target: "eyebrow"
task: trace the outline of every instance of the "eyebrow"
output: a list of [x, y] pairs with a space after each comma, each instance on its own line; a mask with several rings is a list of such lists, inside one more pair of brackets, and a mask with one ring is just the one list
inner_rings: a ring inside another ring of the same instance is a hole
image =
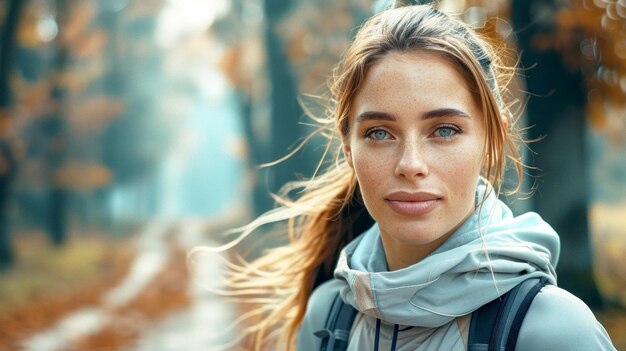
[[[420, 119], [425, 120], [434, 118], [447, 117], [454, 117], [471, 118], [468, 114], [460, 110], [453, 108], [441, 108], [425, 112], [425, 113], [420, 116]], [[370, 120], [376, 120], [397, 121], [396, 117], [392, 114], [376, 111], [367, 111], [360, 114], [356, 117], [356, 122], [362, 122]]]

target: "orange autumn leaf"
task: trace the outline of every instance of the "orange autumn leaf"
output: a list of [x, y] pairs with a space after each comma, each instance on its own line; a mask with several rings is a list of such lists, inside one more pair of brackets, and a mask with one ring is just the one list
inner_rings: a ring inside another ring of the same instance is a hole
[[72, 10], [65, 23], [61, 23], [62, 27], [60, 33], [62, 43], [66, 45], [70, 45], [78, 40], [83, 33], [89, 29], [90, 24], [96, 13], [95, 7], [88, 2], [80, 2], [73, 6], [72, 5]]
[[55, 184], [63, 188], [81, 191], [86, 191], [95, 189], [106, 185], [111, 182], [113, 177], [111, 171], [103, 165], [96, 163], [88, 163], [72, 162], [63, 166], [56, 171], [54, 175]]
[[106, 96], [99, 96], [83, 101], [74, 102], [68, 117], [68, 119], [71, 130], [80, 134], [94, 134], [102, 131], [112, 120], [116, 118], [124, 111], [124, 107], [123, 103]]
[[102, 54], [108, 42], [108, 35], [105, 31], [101, 30], [96, 30], [82, 36], [83, 37], [78, 38], [69, 44], [69, 48], [72, 54], [76, 59], [80, 59], [97, 56]]

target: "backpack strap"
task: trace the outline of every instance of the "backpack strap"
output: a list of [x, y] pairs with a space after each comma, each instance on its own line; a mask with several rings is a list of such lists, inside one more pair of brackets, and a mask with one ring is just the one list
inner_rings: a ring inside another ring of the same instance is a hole
[[[544, 277], [528, 279], [524, 281], [505, 294], [484, 305], [472, 314], [468, 340], [468, 351], [514, 351], [523, 320], [534, 298], [543, 287], [548, 284], [548, 279]], [[352, 306], [343, 302], [338, 292], [334, 299], [323, 329], [317, 331], [313, 334], [322, 339], [320, 351], [343, 351], [347, 349], [351, 328], [358, 311]]]
[[343, 302], [338, 292], [333, 301], [330, 311], [326, 321], [324, 329], [319, 330], [313, 333], [316, 336], [322, 338], [322, 341], [320, 351], [342, 351], [347, 349], [349, 337], [353, 322], [358, 311], [352, 306]]
[[529, 288], [525, 296], [521, 301], [518, 308], [517, 312], [514, 317], [511, 325], [505, 350], [509, 350], [514, 351], [521, 327], [524, 319], [534, 299], [539, 292], [544, 286], [548, 284], [548, 279], [542, 276], [537, 283]]
[[519, 284], [511, 290], [500, 297], [483, 306], [472, 314], [469, 333], [468, 344], [468, 351], [514, 351], [523, 320], [534, 298], [543, 287], [548, 284], [548, 279], [544, 277], [542, 278], [534, 278], [526, 280]]

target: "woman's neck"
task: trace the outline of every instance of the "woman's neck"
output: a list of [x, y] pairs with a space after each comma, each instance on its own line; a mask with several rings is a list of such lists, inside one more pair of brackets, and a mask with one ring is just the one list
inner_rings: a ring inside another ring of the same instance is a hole
[[387, 236], [382, 235], [382, 241], [388, 268], [390, 272], [408, 267], [417, 263], [427, 256], [444, 242], [454, 232], [452, 231], [432, 242], [422, 245], [411, 245], [391, 239]]
[[433, 241], [425, 244], [417, 245], [413, 245], [399, 241], [388, 235], [385, 235], [381, 230], [381, 238], [389, 271], [393, 271], [405, 268], [415, 264], [419, 262], [440, 246], [471, 216], [474, 211], [474, 207], [473, 207], [464, 218], [453, 228], [445, 234]]

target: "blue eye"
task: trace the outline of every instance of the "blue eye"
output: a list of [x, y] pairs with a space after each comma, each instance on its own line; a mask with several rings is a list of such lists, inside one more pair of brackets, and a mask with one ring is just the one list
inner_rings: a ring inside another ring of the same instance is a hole
[[370, 131], [367, 136], [372, 139], [375, 140], [385, 140], [390, 138], [390, 136], [388, 132], [384, 130], [380, 129], [378, 129], [376, 130]]
[[459, 131], [452, 127], [446, 126], [437, 129], [434, 134], [437, 137], [445, 139], [448, 139], [459, 133]]

